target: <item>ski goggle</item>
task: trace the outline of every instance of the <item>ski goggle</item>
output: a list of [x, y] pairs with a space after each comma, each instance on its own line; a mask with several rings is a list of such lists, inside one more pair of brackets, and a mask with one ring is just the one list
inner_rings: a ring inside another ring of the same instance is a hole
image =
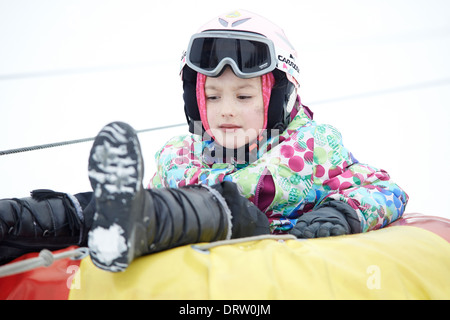
[[211, 77], [219, 76], [226, 64], [230, 65], [236, 75], [241, 78], [250, 78], [257, 77], [272, 71], [276, 68], [277, 64], [275, 49], [272, 41], [260, 35], [242, 32], [234, 32], [209, 31], [196, 34], [192, 36], [185, 56], [187, 65], [195, 71]]

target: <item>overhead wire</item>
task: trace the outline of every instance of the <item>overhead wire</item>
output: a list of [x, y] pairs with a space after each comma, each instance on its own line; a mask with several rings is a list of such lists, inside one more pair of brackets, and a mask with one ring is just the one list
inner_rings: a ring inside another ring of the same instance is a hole
[[[76, 144], [86, 142], [93, 141], [96, 137], [90, 137], [86, 138], [64, 141], [51, 143], [32, 146], [26, 147], [17, 148], [1, 151], [0, 152], [0, 156], [8, 155], [13, 154], [32, 151], [50, 148]], [[179, 123], [181, 124], [176, 124], [163, 126], [144, 129], [140, 130], [136, 130], [136, 133], [140, 134], [141, 133], [178, 127], [188, 125], [185, 123]]]

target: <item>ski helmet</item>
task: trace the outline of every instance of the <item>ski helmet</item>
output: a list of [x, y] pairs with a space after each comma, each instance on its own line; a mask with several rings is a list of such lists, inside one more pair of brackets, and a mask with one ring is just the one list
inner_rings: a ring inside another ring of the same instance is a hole
[[[183, 82], [185, 112], [191, 134], [200, 132], [195, 127], [201, 120], [197, 96], [197, 73], [211, 77], [220, 76], [226, 66], [230, 66], [237, 77], [244, 78], [249, 78], [261, 76], [272, 72], [275, 82], [272, 89], [266, 116], [266, 129], [277, 129], [283, 132], [290, 121], [290, 114], [297, 99], [297, 89], [299, 85], [299, 69], [296, 62], [297, 53], [287, 39], [283, 30], [265, 18], [250, 12], [241, 10], [221, 15], [202, 26], [191, 38], [187, 50], [183, 53], [180, 72]], [[203, 124], [201, 129], [202, 134], [205, 130]]]

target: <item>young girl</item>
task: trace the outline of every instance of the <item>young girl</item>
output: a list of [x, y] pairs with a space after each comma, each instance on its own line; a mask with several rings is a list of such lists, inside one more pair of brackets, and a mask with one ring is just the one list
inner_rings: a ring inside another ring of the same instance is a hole
[[142, 180], [144, 167], [138, 139], [133, 129], [127, 124], [116, 122], [105, 126], [94, 141], [89, 160], [89, 176], [94, 192], [75, 196], [43, 190], [33, 191], [32, 198], [0, 200], [0, 251], [5, 259], [19, 254], [32, 242], [37, 247], [55, 248], [76, 244], [89, 246], [92, 260], [100, 268], [111, 271], [123, 271], [135, 257], [187, 244], [273, 233], [290, 233], [300, 238], [323, 237], [365, 232], [383, 227], [403, 214], [409, 196], [389, 178], [387, 172], [359, 163], [343, 145], [340, 133], [333, 126], [316, 124], [308, 107], [301, 104], [297, 91], [299, 84], [299, 71], [296, 61], [296, 53], [281, 29], [262, 17], [246, 11], [237, 11], [216, 18], [204, 26], [191, 38], [187, 51], [182, 58], [181, 72], [183, 83], [185, 108], [190, 134], [170, 139], [156, 156], [158, 169], [147, 190], [143, 189]]

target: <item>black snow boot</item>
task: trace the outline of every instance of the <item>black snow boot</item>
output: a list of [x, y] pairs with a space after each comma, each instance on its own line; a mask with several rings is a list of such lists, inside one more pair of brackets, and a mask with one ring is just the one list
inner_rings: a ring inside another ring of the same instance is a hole
[[[96, 199], [96, 212], [88, 241], [92, 261], [99, 268], [113, 272], [124, 271], [134, 259], [140, 256], [188, 244], [229, 239], [235, 235], [241, 237], [269, 233], [269, 223], [267, 217], [245, 198], [239, 195], [236, 185], [228, 181], [212, 187], [196, 185], [179, 188], [144, 189], [142, 184], [143, 172], [143, 162], [139, 142], [135, 132], [130, 126], [124, 123], [116, 122], [105, 126], [94, 141], [89, 160], [89, 176]], [[229, 210], [229, 201], [234, 203], [235, 212]]]
[[6, 263], [26, 253], [39, 251], [43, 249], [56, 250], [64, 248], [73, 245], [86, 246], [87, 242], [87, 231], [86, 220], [84, 215], [82, 206], [84, 204], [86, 194], [81, 194], [77, 197], [69, 194], [51, 191], [51, 190], [33, 190], [30, 197], [20, 199], [16, 198], [0, 200], [0, 264]]

